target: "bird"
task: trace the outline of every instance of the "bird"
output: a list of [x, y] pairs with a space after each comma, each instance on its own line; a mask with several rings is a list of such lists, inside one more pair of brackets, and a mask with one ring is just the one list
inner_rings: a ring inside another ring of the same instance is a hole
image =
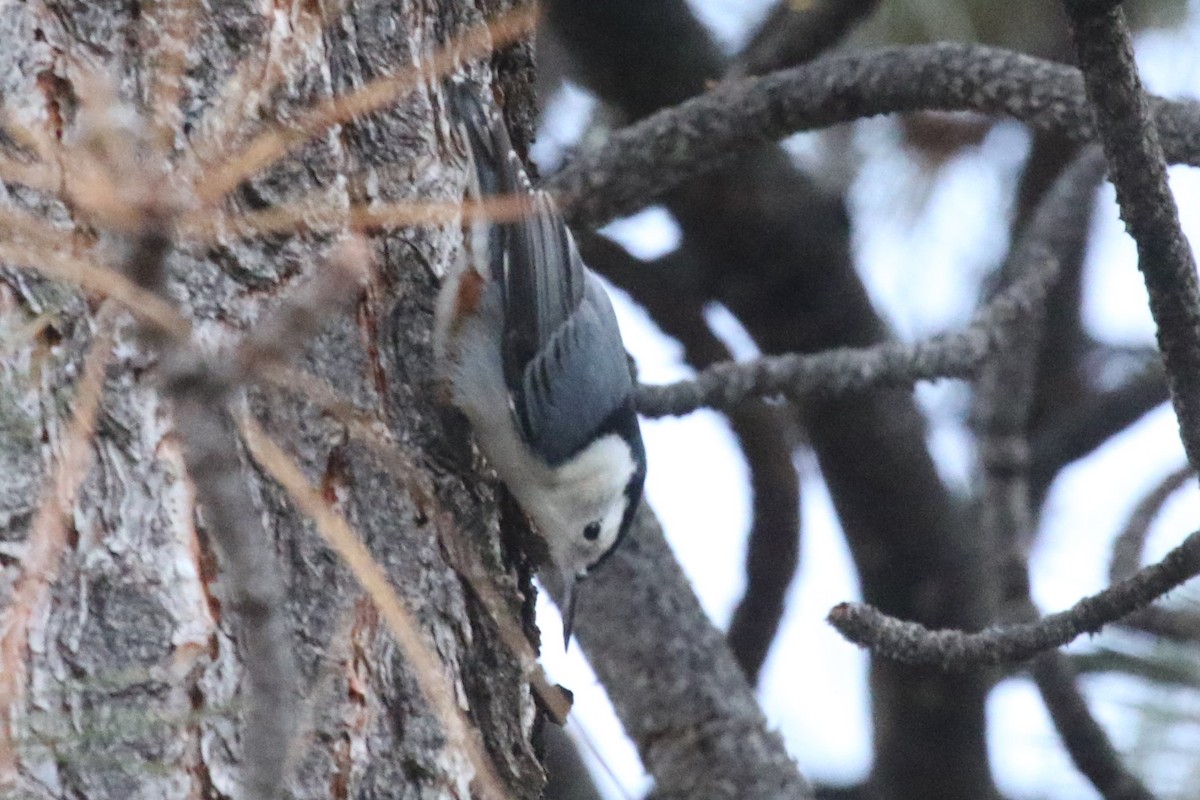
[[495, 103], [464, 80], [446, 82], [446, 98], [452, 126], [468, 158], [467, 198], [474, 201], [520, 198], [524, 213], [512, 219], [491, 219], [476, 213], [465, 222], [463, 256], [447, 272], [437, 300], [433, 338], [437, 373], [450, 402], [466, 416], [478, 447], [533, 524], [549, 555], [538, 575], [561, 607], [565, 648], [570, 644], [580, 581], [613, 552], [629, 531], [642, 496], [648, 464], [635, 405], [635, 381], [610, 299], [601, 281], [585, 264], [552, 196], [533, 187]]

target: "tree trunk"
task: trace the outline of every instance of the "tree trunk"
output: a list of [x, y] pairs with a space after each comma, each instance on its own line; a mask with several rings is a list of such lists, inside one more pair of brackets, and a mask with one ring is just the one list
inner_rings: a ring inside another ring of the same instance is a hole
[[[240, 767], [247, 696], [237, 613], [230, 612], [227, 582], [182, 458], [180, 437], [157, 385], [156, 356], [124, 312], [115, 316], [115, 336], [85, 479], [67, 517], [65, 545], [29, 614], [27, 645], [11, 668], [24, 670], [11, 716], [12, 760], [0, 776], [0, 795], [36, 798], [214, 798], [243, 796]], [[152, 109], [156, 76], [176, 47], [188, 53], [178, 112], [156, 112], [173, 127], [176, 162], [208, 136], [224, 146], [278, 121], [285, 124], [310, 104], [411, 66], [488, 12], [465, 3], [224, 1], [217, 3], [43, 1], [6, 5], [0, 12], [0, 90], [9, 119], [68, 144], [78, 140], [89, 103], [95, 107], [95, 74], [106, 76], [129, 109]], [[467, 798], [473, 769], [448, 738], [371, 601], [291, 499], [242, 453], [241, 463], [287, 590], [286, 621], [301, 680], [294, 689], [300, 711], [285, 788], [296, 798]], [[454, 571], [426, 507], [337, 420], [292, 392], [266, 387], [245, 392], [237, 401], [292, 455], [368, 546], [426, 635], [470, 722], [479, 728], [495, 770], [513, 798], [537, 797], [545, 780], [533, 745], [539, 719], [516, 656], [506, 650], [487, 612]], [[484, 562], [510, 613], [527, 621], [532, 608], [528, 569], [498, 532], [495, 487], [449, 450], [431, 383], [429, 335], [437, 279], [458, 252], [461, 230], [454, 224], [370, 235], [374, 264], [370, 286], [354, 313], [327, 317], [321, 334], [303, 348], [298, 364], [378, 416], [436, 486], [435, 506], [452, 512], [454, 533]], [[7, 263], [0, 270], [0, 632], [14, 619], [13, 587], [22, 580], [43, 488], [60, 460], [83, 356], [100, 327], [95, 298]], [[322, 207], [411, 199], [460, 199], [464, 164], [447, 142], [437, 79], [428, 79], [396, 105], [323, 133], [282, 161], [239, 186], [224, 207], [232, 213], [306, 200]], [[170, 294], [195, 325], [197, 348], [227, 347], [323, 265], [333, 237], [306, 233], [238, 238], [230, 232], [212, 244], [177, 242], [168, 261]], [[50, 194], [8, 187], [2, 201], [52, 221], [72, 248], [120, 257], [121, 239], [82, 220], [75, 206]], [[531, 109], [527, 46], [520, 44], [495, 61], [508, 107]], [[196, 5], [195, 16], [178, 40], [170, 33], [172, 6]], [[234, 129], [218, 129], [217, 98], [233, 111]], [[5, 155], [19, 159], [16, 141], [0, 136]]]

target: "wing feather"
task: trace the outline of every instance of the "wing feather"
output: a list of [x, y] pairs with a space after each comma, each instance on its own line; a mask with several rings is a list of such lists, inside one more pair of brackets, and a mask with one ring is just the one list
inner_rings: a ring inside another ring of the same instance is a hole
[[599, 280], [586, 269], [569, 232], [550, 195], [533, 189], [498, 112], [465, 84], [453, 82], [448, 88], [449, 99], [463, 127], [474, 170], [474, 188], [483, 198], [524, 193], [531, 196], [531, 210], [523, 219], [490, 223], [490, 277], [501, 286], [504, 314], [501, 348], [504, 376], [520, 430], [531, 449], [553, 466], [560, 463], [584, 447], [633, 393], [632, 381], [610, 300]]

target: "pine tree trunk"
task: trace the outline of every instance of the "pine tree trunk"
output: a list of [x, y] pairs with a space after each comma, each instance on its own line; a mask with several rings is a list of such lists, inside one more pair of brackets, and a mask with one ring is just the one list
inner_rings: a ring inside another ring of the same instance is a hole
[[[65, 546], [30, 615], [21, 664], [20, 693], [11, 713], [12, 758], [0, 777], [0, 796], [77, 799], [239, 798], [246, 693], [238, 615], [229, 610], [227, 581], [183, 461], [171, 405], [159, 391], [156, 353], [139, 339], [130, 315], [120, 311], [86, 477], [68, 514]], [[465, 2], [420, 3], [233, 0], [200, 4], [182, 43], [169, 34], [171, 2], [61, 2], [8, 3], [0, 12], [0, 92], [9, 118], [70, 143], [96, 90], [87, 74], [105, 74], [131, 109], [150, 107], [155, 74], [175, 46], [186, 46], [187, 69], [178, 113], [161, 115], [174, 127], [177, 159], [207, 135], [227, 143], [382, 75], [409, 67], [483, 14]], [[300, 675], [299, 722], [285, 789], [296, 798], [467, 798], [472, 769], [465, 756], [446, 747], [446, 735], [369, 598], [284, 491], [241, 454], [242, 474], [264, 523], [287, 591], [287, 625]], [[455, 571], [429, 517], [396, 476], [336, 419], [294, 393], [261, 385], [236, 399], [289, 452], [366, 543], [423, 629], [512, 798], [536, 798], [545, 780], [533, 745], [539, 719], [516, 657], [503, 646], [486, 612]], [[494, 487], [454, 457], [431, 386], [429, 332], [437, 280], [460, 246], [457, 225], [369, 234], [375, 265], [370, 287], [353, 312], [331, 315], [295, 362], [376, 414], [436, 485], [436, 506], [449, 511], [462, 544], [477, 552], [516, 619], [530, 615], [528, 570], [499, 535]], [[44, 487], [60, 459], [83, 355], [98, 331], [98, 299], [13, 264], [0, 265], [0, 630], [14, 618], [13, 587], [21, 580]], [[437, 80], [429, 80], [400, 103], [321, 135], [233, 192], [229, 210], [252, 210], [307, 198], [323, 207], [372, 202], [461, 198], [462, 158], [448, 145]], [[214, 244], [177, 243], [168, 261], [170, 293], [209, 350], [232, 343], [324, 264], [334, 237], [308, 233], [240, 238], [229, 232]], [[120, 256], [120, 237], [87, 226], [71, 205], [49, 194], [8, 187], [2, 201], [52, 221], [72, 247]], [[530, 105], [525, 45], [503, 58], [507, 105]], [[233, 97], [237, 131], [216, 131], [212, 106], [218, 97]], [[5, 154], [14, 159], [18, 145], [0, 137]], [[275, 69], [285, 76], [271, 89]]]

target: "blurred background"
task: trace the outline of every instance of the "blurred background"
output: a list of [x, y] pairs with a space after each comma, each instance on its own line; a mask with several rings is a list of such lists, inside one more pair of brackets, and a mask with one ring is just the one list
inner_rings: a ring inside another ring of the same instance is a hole
[[[842, 197], [848, 215], [851, 262], [893, 336], [906, 341], [962, 326], [987, 291], [1022, 214], [1035, 158], [1062, 165], [1069, 158], [1016, 123], [960, 114], [875, 119], [793, 138], [783, 144], [793, 163], [823, 191]], [[858, 575], [815, 456], [800, 440], [792, 458], [800, 480], [801, 557], [757, 683], [761, 704], [807, 777], [821, 785], [846, 786], [864, 781], [873, 764], [867, 657], [823, 622], [834, 603], [862, 598]], [[1108, 584], [1113, 542], [1138, 502], [1185, 463], [1172, 412], [1152, 391], [1104, 441], [1057, 471], [1046, 487], [1030, 555], [1032, 596], [1044, 613], [1059, 610]], [[705, 411], [683, 418], [644, 422], [650, 462], [647, 495], [712, 621], [725, 630], [745, 590], [747, 537], [752, 520], [751, 480], [742, 449], [724, 416]], [[1116, 629], [1069, 647], [1088, 703], [1132, 768], [1160, 798], [1200, 798], [1200, 645]], [[1132, 241], [1125, 235], [1109, 185], [1097, 197], [1078, 283], [1077, 322], [1090, 350], [1072, 366], [1104, 390], [1131, 381], [1155, 340]], [[1070, 40], [1058, 3], [939, 0], [886, 0], [838, 46], [842, 49], [942, 40], [982, 42], [1070, 62]], [[999, 791], [1012, 798], [1083, 798], [1099, 796], [1069, 763], [1031, 680], [1019, 673], [999, 681], [985, 699], [988, 759]], [[542, 658], [552, 678], [575, 691], [576, 711], [567, 728], [605, 798], [640, 798], [650, 784], [576, 643], [564, 655], [548, 632]], [[551, 174], [575, 151], [599, 141], [626, 118], [602, 103], [571, 75], [569, 48], [542, 41], [543, 117], [532, 154], [544, 176]], [[1174, 98], [1194, 97], [1200, 89], [1200, 2], [1163, 1], [1128, 4], [1143, 78], [1151, 92]], [[969, 387], [958, 381], [921, 385], [915, 395], [928, 423], [926, 439], [940, 479], [956, 497], [969, 497], [975, 470]], [[645, 383], [670, 381], [692, 374], [682, 347], [621, 289], [614, 289], [622, 328]], [[768, 0], [691, 0], [688, 5], [728, 59], [737, 59], [776, 4]], [[658, 206], [601, 231], [639, 261], [654, 262], [675, 254], [685, 236], [671, 211]], [[1142, 560], [1154, 561], [1198, 526], [1200, 499], [1195, 480], [1184, 480], [1153, 523]], [[702, 312], [711, 330], [738, 359], [758, 354], [753, 339], [721, 302], [706, 302]], [[1200, 234], [1200, 176], [1179, 167], [1170, 172], [1186, 232]], [[1172, 606], [1200, 611], [1200, 593], [1185, 588], [1170, 597]], [[537, 610], [544, 630], [553, 630], [555, 609], [546, 601]]]

